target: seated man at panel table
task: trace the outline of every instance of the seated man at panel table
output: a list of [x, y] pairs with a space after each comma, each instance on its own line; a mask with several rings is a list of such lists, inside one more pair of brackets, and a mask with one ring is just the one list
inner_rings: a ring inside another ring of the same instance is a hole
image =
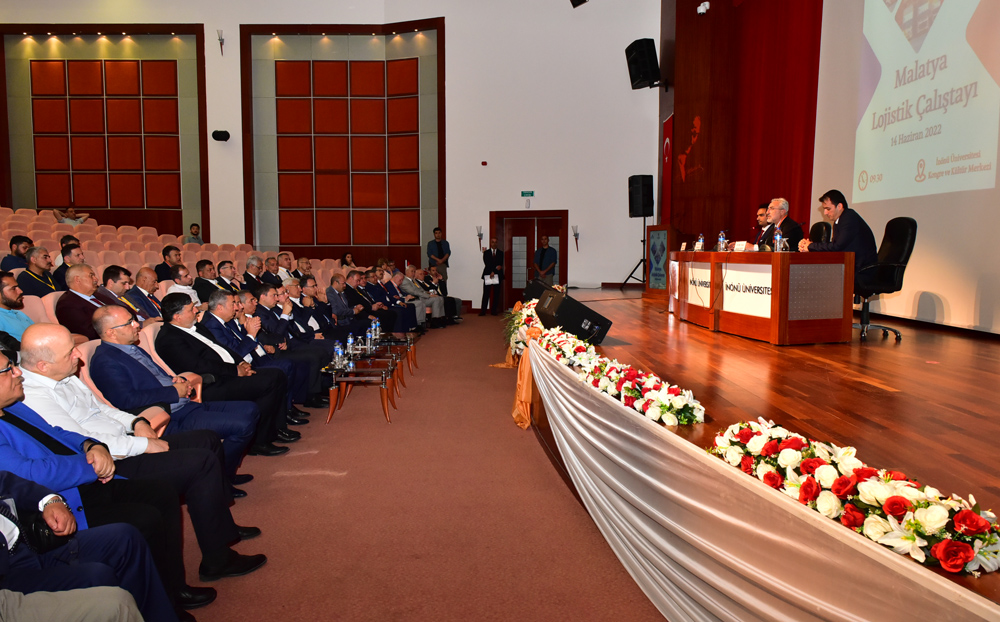
[[431, 328], [439, 328], [444, 326], [445, 322], [445, 300], [440, 296], [429, 292], [416, 282], [415, 278], [418, 272], [416, 265], [411, 264], [406, 267], [405, 276], [400, 283], [399, 288], [402, 292], [415, 300], [421, 300], [427, 307], [431, 309]]
[[142, 309], [125, 296], [132, 288], [131, 272], [125, 268], [116, 265], [112, 265], [105, 268], [102, 278], [104, 282], [104, 286], [98, 289], [94, 296], [107, 304], [115, 304], [128, 310], [143, 327], [155, 323], [162, 322], [162, 318], [157, 316], [153, 317], [147, 317]]
[[82, 335], [89, 340], [98, 339], [97, 335], [93, 328], [92, 317], [95, 311], [109, 303], [101, 300], [95, 296], [99, 285], [93, 269], [87, 263], [70, 267], [66, 274], [69, 290], [59, 298], [55, 306], [56, 316], [60, 324], [66, 327], [73, 333]]
[[186, 266], [181, 264], [171, 268], [171, 279], [175, 282], [167, 289], [167, 294], [180, 293], [188, 296], [196, 306], [197, 311], [202, 312], [207, 308], [207, 305], [201, 302], [199, 297], [193, 286], [194, 278]]
[[32, 239], [23, 235], [15, 235], [10, 238], [9, 245], [10, 253], [4, 257], [0, 264], [0, 270], [7, 271], [11, 271], [18, 268], [28, 268], [28, 262], [25, 253], [34, 245]]
[[856, 211], [849, 208], [846, 198], [839, 190], [830, 190], [819, 198], [824, 217], [834, 223], [830, 242], [811, 242], [807, 239], [802, 240], [798, 246], [800, 252], [853, 252], [855, 256], [855, 277], [863, 268], [877, 263], [878, 253], [873, 233], [865, 221]]
[[[216, 342], [240, 356], [255, 369], [263, 367], [271, 367], [281, 370], [288, 380], [288, 398], [286, 402], [288, 422], [294, 424], [298, 418], [311, 415], [294, 407], [293, 402], [303, 404], [307, 407], [322, 407], [324, 403], [310, 397], [310, 393], [318, 393], [321, 389], [318, 370], [314, 369], [311, 357], [301, 358], [297, 352], [292, 356], [275, 357], [277, 351], [274, 346], [264, 346], [257, 338], [261, 334], [260, 318], [245, 316], [240, 294], [220, 289], [210, 296], [207, 311], [199, 323], [211, 332]], [[245, 296], [252, 298], [248, 291]], [[310, 385], [313, 379], [316, 385]], [[256, 305], [255, 298], [252, 304]]]
[[785, 198], [775, 198], [768, 204], [766, 219], [769, 226], [761, 236], [763, 247], [759, 246], [759, 250], [776, 250], [774, 238], [776, 230], [780, 230], [789, 250], [796, 251], [800, 242], [804, 237], [801, 225], [788, 217], [789, 204]]
[[236, 475], [240, 463], [253, 437], [261, 413], [252, 401], [206, 401], [200, 403], [189, 400], [194, 390], [191, 384], [184, 376], [171, 376], [156, 363], [149, 354], [137, 346], [139, 326], [129, 320], [128, 314], [124, 309], [108, 306], [96, 311], [93, 318], [95, 329], [103, 342], [95, 351], [90, 364], [90, 374], [94, 384], [116, 408], [134, 413], [153, 405], [160, 405], [170, 412], [170, 420], [165, 429], [166, 435], [195, 430], [210, 430], [222, 439], [225, 472], [229, 481], [234, 484], [248, 482], [250, 477]]
[[220, 261], [217, 267], [218, 275], [217, 283], [224, 288], [228, 289], [235, 292], [239, 292], [242, 288], [242, 284], [243, 280], [242, 276], [237, 273], [234, 262], [228, 260]]
[[28, 267], [18, 275], [17, 280], [24, 294], [36, 296], [40, 298], [59, 290], [50, 272], [52, 265], [50, 255], [47, 249], [43, 247], [32, 247], [25, 254], [28, 261]]
[[[73, 591], [71, 595], [85, 600], [64, 603], [70, 607], [91, 607], [94, 598], [117, 598], [115, 591], [106, 589], [91, 590], [83, 589], [98, 586], [120, 586], [128, 591], [122, 603], [131, 603], [132, 610], [137, 604], [146, 621], [159, 620], [169, 621], [177, 619], [154, 564], [151, 553], [141, 534], [132, 525], [120, 524], [77, 530], [77, 523], [65, 500], [47, 488], [9, 472], [0, 472], [0, 496], [11, 502], [0, 516], [0, 589], [45, 597], [47, 593]], [[55, 535], [73, 537], [54, 549], [40, 553], [28, 543], [28, 536], [21, 526], [30, 522], [30, 518], [39, 514]], [[56, 611], [33, 610], [32, 601], [25, 599], [21, 606], [13, 610], [18, 614], [33, 612], [40, 617], [29, 619], [46, 619]], [[58, 607], [59, 600], [43, 601], [36, 605]], [[77, 551], [75, 555], [69, 553], [71, 547]], [[4, 607], [4, 615], [12, 610]]]
[[764, 203], [759, 206], [756, 212], [756, 223], [752, 230], [751, 243], [757, 245], [761, 245], [766, 235], [766, 232], [768, 228], [767, 217], [767, 213], [768, 203]]
[[196, 265], [198, 276], [194, 281], [193, 286], [201, 303], [207, 303], [212, 293], [216, 291], [228, 289], [218, 282], [218, 276], [213, 262], [206, 260], [199, 260]]
[[65, 291], [69, 288], [66, 283], [65, 276], [66, 270], [71, 266], [85, 263], [85, 258], [81, 246], [77, 243], [70, 243], [63, 246], [61, 252], [62, 263], [52, 274], [57, 287], [61, 291]]
[[156, 352], [165, 363], [177, 373], [189, 371], [205, 376], [210, 374], [215, 380], [205, 384], [202, 390], [202, 399], [209, 401], [228, 401], [251, 400], [256, 404], [260, 413], [253, 443], [248, 453], [252, 455], [276, 456], [287, 452], [289, 448], [274, 446], [273, 441], [292, 442], [300, 437], [299, 433], [287, 429], [285, 414], [287, 402], [287, 378], [280, 370], [266, 368], [255, 370], [237, 354], [220, 345], [206, 328], [196, 323], [195, 305], [183, 294], [167, 294], [161, 303], [165, 323], [155, 339]]
[[264, 267], [264, 262], [259, 256], [251, 255], [246, 262], [246, 270], [243, 276], [243, 282], [240, 289], [252, 291], [264, 283], [261, 277]]
[[158, 286], [158, 280], [154, 271], [147, 267], [141, 267], [135, 277], [135, 284], [124, 294], [124, 298], [140, 310], [146, 318], [162, 318], [159, 299], [155, 296]]
[[164, 247], [161, 253], [165, 261], [155, 266], [155, 272], [159, 281], [171, 280], [171, 268], [182, 263], [181, 252], [176, 246], [169, 245]]
[[4, 271], [0, 273], [0, 330], [20, 341], [24, 330], [34, 323], [23, 311], [23, 295], [19, 286], [11, 273]]

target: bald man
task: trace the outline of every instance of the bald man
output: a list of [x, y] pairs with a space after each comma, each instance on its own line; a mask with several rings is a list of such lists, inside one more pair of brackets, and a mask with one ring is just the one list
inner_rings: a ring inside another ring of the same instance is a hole
[[135, 285], [125, 293], [124, 297], [141, 310], [143, 315], [148, 318], [162, 318], [159, 299], [155, 296], [159, 282], [155, 271], [148, 267], [143, 267], [135, 274]]
[[65, 274], [69, 290], [60, 297], [55, 306], [56, 316], [60, 324], [66, 327], [73, 333], [82, 335], [89, 340], [98, 339], [97, 335], [93, 328], [92, 319], [94, 312], [106, 304], [95, 296], [99, 285], [97, 277], [92, 267], [87, 264], [81, 264], [70, 267]]

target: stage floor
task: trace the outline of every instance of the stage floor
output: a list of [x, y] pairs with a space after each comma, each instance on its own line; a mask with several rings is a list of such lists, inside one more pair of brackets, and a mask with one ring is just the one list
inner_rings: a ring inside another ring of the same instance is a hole
[[[903, 341], [881, 340], [881, 332], [873, 332], [866, 343], [859, 342], [856, 330], [852, 343], [803, 346], [779, 346], [711, 331], [680, 321], [666, 311], [665, 302], [643, 300], [637, 290], [575, 290], [569, 294], [615, 322], [600, 348], [605, 355], [655, 373], [670, 382], [692, 390], [706, 408], [706, 423], [677, 431], [697, 446], [707, 447], [718, 430], [737, 421], [765, 417], [809, 437], [857, 447], [859, 458], [872, 466], [900, 470], [912, 478], [940, 489], [945, 494], [974, 495], [981, 506], [1000, 513], [1000, 471], [999, 467], [1000, 411], [997, 407], [1000, 384], [1000, 340], [900, 322]], [[961, 577], [954, 580], [1000, 604], [1000, 572], [980, 579]]]

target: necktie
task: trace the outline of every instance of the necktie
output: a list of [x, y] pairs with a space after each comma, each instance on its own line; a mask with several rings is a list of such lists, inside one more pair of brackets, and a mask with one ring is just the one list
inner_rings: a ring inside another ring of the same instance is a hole
[[87, 298], [91, 303], [98, 307], [102, 307], [105, 306], [104, 304], [93, 296], [91, 296]]
[[8, 505], [6, 500], [0, 500], [0, 515], [14, 525], [17, 531], [13, 542], [8, 543], [8, 548], [9, 554], [13, 554], [15, 550], [21, 543], [25, 541], [21, 535], [23, 532], [23, 528], [17, 518], [14, 510]]
[[152, 294], [149, 294], [148, 297], [151, 302], [156, 308], [157, 310], [161, 310], [160, 304], [158, 302]]

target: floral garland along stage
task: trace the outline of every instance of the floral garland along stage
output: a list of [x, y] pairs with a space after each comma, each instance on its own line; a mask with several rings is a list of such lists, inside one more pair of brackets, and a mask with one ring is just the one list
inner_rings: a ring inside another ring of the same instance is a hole
[[630, 366], [597, 354], [594, 346], [557, 327], [545, 329], [535, 312], [536, 299], [524, 304], [517, 303], [508, 317], [507, 331], [511, 352], [520, 356], [527, 345], [527, 340], [534, 339], [560, 363], [576, 369], [581, 380], [648, 418], [670, 426], [704, 423], [705, 408], [694, 398], [692, 392], [665, 382], [655, 375], [637, 370]]
[[717, 434], [710, 452], [786, 495], [880, 544], [891, 547], [899, 554], [908, 555], [925, 565], [939, 565], [950, 573], [968, 572], [975, 576], [996, 571], [1000, 565], [1000, 535], [994, 513], [980, 509], [972, 495], [967, 501], [955, 495], [947, 499], [936, 489], [908, 479], [902, 472], [870, 468], [855, 456], [856, 448], [809, 440], [761, 418], [756, 422], [740, 422]]

